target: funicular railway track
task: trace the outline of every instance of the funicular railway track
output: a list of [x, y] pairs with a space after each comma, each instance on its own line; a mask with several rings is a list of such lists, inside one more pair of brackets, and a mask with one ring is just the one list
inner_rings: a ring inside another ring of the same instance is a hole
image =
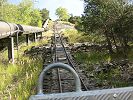
[[[68, 71], [60, 68], [57, 68], [57, 69], [50, 71], [48, 75], [47, 74], [47, 78], [44, 79], [45, 83], [43, 83], [48, 85], [44, 85], [44, 93], [58, 93], [67, 92], [71, 92], [75, 90], [75, 86], [74, 82], [75, 82], [73, 75]], [[52, 38], [53, 44], [53, 46], [51, 52], [52, 50], [52, 62], [55, 63], [59, 62], [70, 65], [74, 70], [78, 73], [78, 72], [75, 66], [76, 66], [74, 62], [74, 61], [70, 55], [70, 50], [68, 45], [61, 35], [62, 34], [56, 33], [53, 34], [53, 40]], [[83, 80], [83, 77], [80, 77], [80, 74], [79, 77], [81, 82], [82, 88], [83, 91], [87, 91], [88, 89]]]
[[51, 58], [46, 65], [46, 63], [45, 62], [44, 68], [39, 77], [38, 84], [38, 90], [37, 95], [32, 95], [30, 98], [30, 100], [133, 100], [133, 87], [117, 88], [112, 89], [94, 90], [89, 90], [91, 86], [90, 82], [88, 78], [85, 78], [85, 75], [76, 64], [71, 56], [69, 47], [66, 41], [65, 40], [59, 32], [54, 32], [52, 39], [51, 50], [50, 54], [49, 52]]

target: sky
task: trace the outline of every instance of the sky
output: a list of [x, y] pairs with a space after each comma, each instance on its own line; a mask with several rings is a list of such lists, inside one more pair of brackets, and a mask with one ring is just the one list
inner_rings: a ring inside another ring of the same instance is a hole
[[[33, 0], [35, 1], [39, 1], [34, 3], [35, 4], [34, 7], [37, 8], [41, 9], [45, 8], [50, 11], [50, 18], [54, 19], [53, 20], [57, 19], [57, 16], [55, 15], [55, 11], [58, 7], [62, 7], [67, 9], [69, 14], [73, 14], [75, 16], [79, 16], [83, 13], [84, 7], [83, 0]], [[17, 3], [21, 1], [22, 0], [8, 0], [13, 3]]]

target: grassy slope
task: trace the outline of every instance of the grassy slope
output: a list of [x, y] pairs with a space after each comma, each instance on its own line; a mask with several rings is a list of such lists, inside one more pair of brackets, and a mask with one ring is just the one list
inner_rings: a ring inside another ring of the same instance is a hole
[[[102, 86], [107, 85], [111, 85], [115, 87], [121, 87], [130, 85], [132, 84], [129, 84], [123, 80], [120, 79], [121, 76], [119, 75], [122, 73], [120, 69], [116, 65], [116, 68], [112, 69], [107, 73], [105, 73], [95, 74], [94, 70], [95, 70], [94, 66], [101, 65], [101, 63], [109, 63], [111, 61], [118, 61], [122, 59], [123, 59], [120, 55], [122, 54], [117, 54], [109, 55], [109, 54], [106, 50], [104, 51], [103, 52], [90, 50], [89, 52], [78, 51], [74, 53], [75, 60], [78, 60], [76, 61], [82, 64], [84, 64], [84, 66], [82, 67], [85, 71], [85, 72], [89, 74], [93, 74], [97, 84]], [[91, 35], [91, 34], [87, 36], [82, 33], [81, 33], [76, 30], [66, 30], [64, 33], [65, 36], [67, 36], [70, 43], [83, 42], [95, 43], [99, 43], [103, 41], [104, 41], [104, 37], [94, 36], [96, 35]], [[132, 50], [128, 52], [128, 58], [130, 62], [133, 62], [133, 52], [132, 54], [133, 49], [130, 49]], [[113, 80], [115, 81], [112, 81]]]
[[[19, 53], [19, 57], [15, 64], [14, 65], [10, 64], [7, 64], [7, 50], [0, 52], [1, 59], [0, 60], [0, 94], [0, 98], [2, 98], [4, 100], [10, 100], [8, 99], [15, 100], [27, 100], [31, 94], [35, 94], [36, 87], [37, 83], [38, 77], [42, 69], [42, 65], [43, 61], [41, 55], [39, 55], [36, 57], [32, 57], [32, 58], [26, 55], [23, 55], [25, 50], [29, 49], [33, 46], [37, 46], [42, 45], [47, 43], [47, 41], [45, 40], [43, 40], [37, 43], [31, 43], [28, 47], [23, 44], [20, 46]], [[17, 59], [17, 53], [15, 50], [16, 53], [15, 54]]]
[[[120, 61], [120, 58], [118, 59], [114, 57], [114, 54], [112, 58], [108, 53], [102, 52], [96, 52], [92, 51], [88, 52], [84, 52], [78, 51], [80, 52], [75, 52], [74, 54], [75, 60], [81, 64], [81, 65], [83, 64], [82, 68], [84, 69], [86, 73], [88, 73], [89, 77], [91, 75], [93, 75], [93, 80], [95, 80], [96, 84], [101, 87], [103, 86], [107, 86], [120, 87], [132, 86], [132, 81], [129, 81], [127, 77], [130, 75], [126, 73], [128, 73], [132, 74], [133, 69], [132, 67], [128, 67], [125, 65], [124, 67], [125, 71], [122, 71], [121, 66], [115, 66], [115, 68], [112, 68], [106, 72], [102, 72], [102, 71], [99, 73], [95, 72], [96, 68], [100, 66], [102, 66], [103, 63], [107, 63], [111, 61]], [[131, 55], [129, 53], [130, 57], [128, 57], [130, 62], [133, 62], [133, 60], [130, 59], [132, 54], [132, 57], [133, 57], [132, 53]]]
[[80, 43], [84, 42], [95, 43], [100, 43], [103, 39], [104, 41], [104, 37], [102, 36], [97, 35], [99, 34], [95, 34], [85, 35], [85, 33], [77, 31], [76, 29], [67, 29], [63, 32], [64, 36], [68, 37], [69, 43], [73, 43], [82, 42]]

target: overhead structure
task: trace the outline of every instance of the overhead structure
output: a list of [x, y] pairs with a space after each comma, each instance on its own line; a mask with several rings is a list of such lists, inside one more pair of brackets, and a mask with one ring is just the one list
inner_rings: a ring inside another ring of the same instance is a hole
[[9, 23], [0, 21], [0, 39], [5, 38], [9, 36], [13, 36], [11, 35], [16, 34], [14, 33], [18, 31], [18, 29], [17, 25], [12, 23], [13, 24]]
[[17, 24], [22, 32], [24, 33], [22, 34], [28, 34], [33, 33], [44, 32], [44, 28], [42, 28], [30, 26]]
[[35, 33], [44, 32], [44, 30], [47, 26], [48, 22], [48, 19], [47, 19], [43, 26], [43, 28], [32, 26], [23, 25], [19, 24], [11, 23], [0, 21], [0, 39], [5, 38], [10, 36], [14, 36], [16, 33], [21, 34], [26, 34]]
[[7, 43], [8, 41], [8, 56], [9, 62], [10, 60], [13, 64], [14, 62], [14, 37], [17, 37], [17, 41], [16, 44], [18, 44], [18, 36], [22, 35], [20, 34], [25, 34], [26, 36], [26, 41], [27, 45], [28, 45], [30, 41], [29, 40], [29, 34], [33, 34], [34, 36], [34, 42], [38, 41], [37, 40], [37, 37], [40, 33], [41, 35], [43, 31], [44, 33], [46, 26], [47, 28], [48, 23], [48, 19], [47, 19], [43, 26], [43, 28], [32, 26], [23, 25], [19, 24], [4, 22], [5, 21], [0, 21], [0, 40], [7, 38], [8, 39]]

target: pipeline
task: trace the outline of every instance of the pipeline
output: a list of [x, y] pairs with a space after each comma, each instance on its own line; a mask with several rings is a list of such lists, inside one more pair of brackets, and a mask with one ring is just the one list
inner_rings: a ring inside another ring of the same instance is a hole
[[13, 36], [18, 32], [19, 35], [23, 34], [27, 34], [34, 33], [44, 32], [44, 30], [47, 26], [48, 22], [49, 19], [46, 19], [48, 20], [44, 23], [43, 28], [42, 28], [31, 26], [24, 25], [12, 23], [4, 22], [5, 21], [0, 21], [0, 39], [10, 37], [8, 36]]

